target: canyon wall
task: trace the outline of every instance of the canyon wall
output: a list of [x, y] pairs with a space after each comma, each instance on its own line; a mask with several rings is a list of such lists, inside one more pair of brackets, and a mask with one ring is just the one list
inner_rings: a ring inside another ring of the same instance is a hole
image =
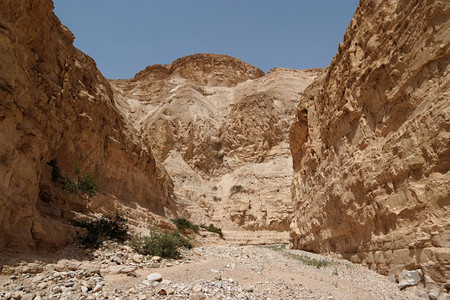
[[[131, 218], [138, 216], [145, 222], [153, 214], [164, 216], [172, 209], [173, 185], [167, 173], [156, 161], [149, 149], [145, 145], [149, 143], [137, 137], [132, 126], [124, 119], [114, 106], [113, 93], [108, 81], [98, 71], [94, 61], [73, 46], [73, 34], [54, 16], [52, 1], [28, 1], [1, 0], [0, 5], [0, 242], [0, 248], [19, 249], [54, 249], [62, 246], [73, 240], [75, 228], [67, 223], [77, 212], [113, 214], [117, 211], [127, 212]], [[81, 193], [69, 194], [63, 190], [65, 182], [88, 174], [92, 175], [98, 187], [97, 195], [91, 198]], [[59, 171], [59, 178], [52, 178], [52, 171]]]
[[174, 180], [177, 205], [180, 214], [200, 224], [214, 223], [226, 230], [263, 230], [288, 231], [292, 209], [290, 190], [292, 175], [292, 163], [288, 142], [290, 125], [293, 121], [300, 95], [321, 70], [300, 70], [274, 69], [266, 74], [257, 68], [229, 56], [212, 54], [197, 54], [178, 59], [169, 65], [151, 65], [131, 79], [111, 81], [117, 105], [133, 125], [140, 136], [147, 137], [154, 153], [164, 165]]
[[354, 262], [362, 263], [382, 273], [394, 272], [396, 268], [420, 268], [443, 287], [450, 276], [450, 134], [449, 51], [450, 29], [450, 3], [446, 1], [384, 1], [362, 0], [329, 67], [305, 92], [298, 108], [295, 121], [291, 129], [290, 142], [294, 165], [293, 195], [294, 203], [294, 215], [291, 227], [291, 242], [293, 247], [321, 253], [337, 253]]

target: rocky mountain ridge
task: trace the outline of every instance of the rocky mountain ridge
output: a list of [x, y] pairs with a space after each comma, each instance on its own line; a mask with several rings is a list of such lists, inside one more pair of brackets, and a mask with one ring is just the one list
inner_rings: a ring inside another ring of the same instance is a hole
[[212, 222], [226, 229], [235, 230], [243, 229], [287, 231], [290, 222], [289, 218], [291, 211], [290, 184], [292, 171], [290, 155], [287, 142], [289, 129], [299, 97], [303, 90], [319, 74], [321, 70], [301, 70], [275, 69], [265, 74], [260, 70], [232, 57], [213, 54], [197, 54], [176, 60], [170, 65], [149, 66], [130, 80], [111, 80], [115, 96], [115, 102], [125, 117], [132, 123], [139, 135], [146, 137], [152, 150], [171, 175], [174, 181], [179, 213], [196, 222], [207, 224]]

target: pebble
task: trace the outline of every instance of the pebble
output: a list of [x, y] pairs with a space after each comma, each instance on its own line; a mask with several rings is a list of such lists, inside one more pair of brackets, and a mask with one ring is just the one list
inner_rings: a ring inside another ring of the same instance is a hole
[[153, 273], [147, 276], [147, 280], [150, 282], [154, 281], [158, 281], [158, 282], [162, 281], [162, 275], [158, 273]]
[[10, 297], [13, 299], [21, 299], [21, 298], [23, 294], [24, 293], [20, 291], [16, 291], [12, 293]]
[[93, 293], [96, 293], [102, 290], [103, 285], [99, 284], [96, 284], [94, 288], [92, 290]]

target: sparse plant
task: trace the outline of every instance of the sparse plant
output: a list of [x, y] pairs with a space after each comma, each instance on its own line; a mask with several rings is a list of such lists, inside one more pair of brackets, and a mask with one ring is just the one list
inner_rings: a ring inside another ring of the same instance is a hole
[[219, 198], [221, 197], [213, 196], [213, 200], [217, 202], [217, 201], [221, 201], [223, 199]]
[[238, 193], [242, 191], [243, 191], [243, 186], [241, 185], [235, 185], [231, 187], [230, 192], [232, 194]]
[[67, 180], [65, 184], [64, 189], [67, 193], [75, 193], [77, 190], [77, 185], [71, 181], [69, 180]]
[[87, 229], [87, 235], [81, 239], [84, 246], [95, 248], [98, 248], [104, 241], [111, 240], [115, 240], [119, 242], [123, 242], [129, 237], [127, 232], [128, 228], [126, 219], [118, 214], [113, 217], [103, 216], [99, 219], [87, 221], [81, 220], [73, 220], [72, 223], [75, 226]]
[[286, 244], [282, 244], [280, 245], [268, 245], [262, 246], [262, 247], [270, 249], [276, 251], [281, 251], [281, 252], [285, 250], [286, 250]]
[[218, 189], [217, 185], [216, 187], [215, 185], [212, 189], [213, 191], [217, 191]]
[[76, 162], [75, 168], [75, 172], [77, 176], [77, 181], [76, 183], [72, 181], [69, 179], [65, 179], [65, 183], [64, 190], [68, 193], [74, 193], [78, 190], [84, 192], [88, 197], [92, 197], [95, 196], [95, 195], [98, 190], [97, 186], [95, 182], [94, 176], [89, 173], [88, 173], [84, 175], [80, 175], [80, 170], [77, 163]]
[[301, 262], [304, 264], [313, 266], [319, 269], [323, 267], [327, 267], [330, 263], [329, 261], [322, 259], [318, 259], [312, 258], [306, 255], [297, 254], [285, 251], [286, 249], [286, 245], [269, 245], [263, 247], [276, 251], [280, 251], [285, 256], [289, 258], [291, 258]]
[[79, 168], [78, 161], [76, 161], [75, 164], [74, 169], [75, 173], [77, 176], [81, 173], [81, 169]]
[[201, 226], [201, 227], [210, 232], [216, 233], [219, 234], [220, 238], [223, 238], [223, 234], [221, 228], [216, 227], [212, 224], [208, 225], [210, 226], [202, 225]]
[[94, 197], [97, 190], [97, 187], [94, 181], [94, 177], [89, 173], [78, 178], [77, 189], [84, 192], [85, 193], [90, 197]]
[[131, 247], [135, 249], [139, 254], [158, 256], [168, 258], [172, 258], [176, 259], [180, 257], [179, 247], [184, 247], [190, 249], [193, 247], [189, 240], [180, 235], [179, 231], [174, 231], [170, 233], [163, 233], [152, 231], [149, 236], [144, 236], [136, 235], [131, 238], [129, 243]]
[[330, 263], [329, 261], [322, 259], [317, 259], [309, 257], [305, 255], [296, 254], [290, 253], [286, 253], [286, 256], [292, 258], [301, 262], [304, 264], [316, 267], [318, 269], [328, 266]]
[[200, 232], [199, 231], [199, 226], [195, 224], [184, 218], [177, 218], [175, 219], [171, 219], [171, 220], [176, 226], [179, 231], [183, 233], [186, 233], [188, 229], [190, 229], [196, 233]]

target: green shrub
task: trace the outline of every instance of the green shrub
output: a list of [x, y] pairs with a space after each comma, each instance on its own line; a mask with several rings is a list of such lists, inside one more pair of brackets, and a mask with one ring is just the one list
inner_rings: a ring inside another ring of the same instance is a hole
[[217, 185], [216, 187], [215, 185], [212, 189], [214, 190], [212, 191], [217, 191], [218, 189]]
[[304, 264], [307, 265], [313, 266], [319, 269], [323, 267], [327, 267], [330, 263], [329, 261], [322, 259], [318, 259], [310, 257], [306, 255], [297, 254], [286, 251], [286, 245], [268, 245], [263, 247], [276, 251], [280, 251], [286, 257], [299, 261]]
[[87, 174], [82, 176], [78, 178], [78, 181], [77, 186], [78, 190], [85, 192], [89, 197], [94, 197], [97, 190], [97, 187], [94, 181], [94, 180], [93, 176], [89, 173]]
[[152, 231], [149, 236], [140, 236], [136, 235], [131, 238], [130, 242], [130, 246], [135, 249], [138, 253], [146, 255], [158, 256], [168, 258], [172, 258], [176, 259], [180, 257], [179, 247], [184, 247], [190, 249], [193, 247], [189, 240], [180, 235], [179, 231], [175, 231], [170, 233], [161, 233]]
[[123, 242], [129, 237], [127, 232], [128, 228], [126, 219], [117, 214], [113, 217], [103, 216], [99, 219], [89, 221], [79, 220], [73, 220], [72, 223], [75, 226], [87, 229], [88, 233], [82, 240], [83, 245], [89, 247], [98, 248], [104, 241], [109, 240], [115, 240], [119, 242]]
[[67, 180], [65, 184], [64, 189], [67, 193], [75, 193], [77, 190], [77, 184], [74, 183], [69, 180]]
[[188, 229], [190, 229], [197, 233], [199, 232], [199, 226], [194, 224], [188, 220], [184, 218], [178, 218], [176, 219], [171, 219], [171, 220], [176, 226], [179, 231], [183, 233], [186, 233]]
[[243, 190], [243, 186], [239, 185], [235, 185], [233, 186], [232, 186], [230, 190], [231, 194], [238, 193], [242, 191]]
[[221, 198], [216, 196], [213, 196], [213, 200], [216, 201], [221, 201]]
[[77, 184], [68, 179], [66, 180], [64, 190], [68, 193], [74, 193], [78, 190], [83, 192], [89, 196], [87, 197], [91, 197], [95, 196], [97, 190], [98, 190], [96, 185], [94, 181], [94, 177], [89, 173], [82, 176], [78, 176]]
[[61, 178], [61, 174], [60, 170], [58, 166], [57, 159], [55, 158], [48, 162], [47, 161], [47, 166], [48, 164], [51, 168], [52, 166], [52, 172], [51, 174], [52, 182], [55, 182]]
[[221, 229], [217, 227], [216, 227], [212, 224], [208, 225], [210, 226], [201, 225], [201, 227], [210, 232], [217, 233], [219, 234], [220, 238], [223, 238], [223, 234]]

